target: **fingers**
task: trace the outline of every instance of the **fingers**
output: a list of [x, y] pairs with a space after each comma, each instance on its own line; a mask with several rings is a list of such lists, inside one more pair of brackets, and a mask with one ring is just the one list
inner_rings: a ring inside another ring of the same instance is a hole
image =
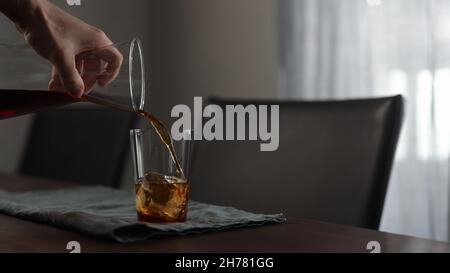
[[[93, 74], [97, 73], [96, 77], [99, 85], [103, 87], [109, 84], [116, 79], [120, 71], [121, 67], [123, 63], [123, 56], [116, 48], [112, 47], [106, 47], [81, 53], [76, 57], [83, 60], [86, 62], [91, 62], [96, 61], [97, 67], [90, 67], [89, 69], [85, 69], [85, 73]], [[106, 63], [103, 66], [102, 63]]]
[[76, 97], [81, 97], [84, 93], [88, 94], [94, 87], [96, 83], [103, 87], [108, 85], [117, 78], [123, 63], [123, 55], [115, 48], [109, 47], [89, 51], [81, 53], [74, 57], [64, 56], [54, 61], [54, 68], [52, 71], [52, 78], [49, 83], [49, 90], [54, 91], [67, 91]]
[[85, 87], [85, 94], [89, 94], [91, 92], [97, 81], [97, 75], [96, 71], [99, 71], [101, 66], [100, 67], [100, 62], [97, 60], [84, 60], [83, 62], [82, 60], [83, 66], [83, 70], [82, 77]]
[[[61, 78], [55, 67], [56, 66], [53, 66], [51, 76], [51, 80], [49, 81], [48, 88], [49, 91], [52, 91], [67, 92], [67, 91], [63, 84], [61, 80]], [[83, 75], [82, 78], [84, 83], [85, 89], [85, 93], [86, 93], [91, 90], [96, 81], [95, 76], [94, 79], [90, 79], [90, 78]], [[84, 68], [85, 65], [83, 61], [76, 61], [76, 65], [78, 72], [82, 75]]]
[[[76, 64], [75, 57], [70, 54], [63, 54], [54, 60], [54, 65], [64, 88], [66, 90], [74, 97], [80, 97], [83, 95], [85, 87], [84, 88], [84, 83], [77, 68], [81, 68], [80, 63]], [[50, 83], [49, 86], [56, 87], [57, 82], [53, 83]]]
[[98, 76], [98, 82], [100, 86], [105, 86], [111, 83], [117, 76], [118, 75], [123, 62], [123, 57], [121, 53], [115, 48], [107, 48], [107, 49], [100, 51], [99, 54], [100, 59], [104, 60], [107, 64], [106, 69], [106, 73]]
[[60, 77], [55, 67], [53, 65], [52, 70], [51, 79], [48, 85], [49, 92], [50, 91], [57, 91], [64, 92], [66, 91], [63, 85]]
[[95, 84], [97, 81], [97, 74], [99, 74], [101, 70], [101, 65], [99, 60], [93, 59], [88, 59], [84, 60], [79, 57], [81, 56], [77, 56], [75, 59], [77, 64], [81, 64], [82, 69], [81, 70], [79, 69], [80, 74], [84, 84], [84, 92], [85, 94], [89, 94], [92, 90], [94, 88]]

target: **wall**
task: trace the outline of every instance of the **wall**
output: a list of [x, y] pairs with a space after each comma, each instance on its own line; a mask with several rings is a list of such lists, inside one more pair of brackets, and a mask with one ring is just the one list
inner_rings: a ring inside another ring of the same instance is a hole
[[169, 117], [172, 106], [179, 103], [192, 104], [193, 96], [249, 97], [254, 98], [272, 98], [277, 96], [277, 49], [275, 9], [277, 1], [271, 0], [226, 0], [194, 0], [188, 1], [178, 0], [176, 1], [153, 1], [151, 17], [152, 34], [153, 38], [151, 54], [152, 69], [150, 90], [151, 94], [151, 100], [150, 105], [154, 113], [163, 118]]

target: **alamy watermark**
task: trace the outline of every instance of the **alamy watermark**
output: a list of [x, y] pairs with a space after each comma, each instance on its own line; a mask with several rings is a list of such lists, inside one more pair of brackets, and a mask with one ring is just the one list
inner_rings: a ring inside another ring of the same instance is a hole
[[[172, 137], [176, 141], [183, 140], [232, 141], [242, 141], [246, 140], [253, 141], [261, 141], [260, 150], [264, 152], [275, 151], [279, 148], [279, 105], [225, 105], [225, 113], [223, 107], [216, 105], [209, 105], [203, 108], [203, 101], [202, 97], [194, 97], [194, 111], [191, 111], [190, 107], [186, 105], [175, 105], [171, 112], [171, 118], [179, 118], [173, 124], [171, 130]], [[186, 130], [193, 130], [193, 136], [186, 136], [190, 139], [184, 139], [187, 137], [182, 133]], [[269, 115], [270, 117], [270, 130], [269, 127]]]
[[70, 6], [81, 6], [81, 0], [66, 0], [67, 4]]
[[376, 241], [371, 241], [367, 243], [366, 249], [372, 253], [381, 253], [381, 246], [380, 242]]
[[68, 242], [66, 246], [66, 250], [70, 251], [70, 253], [81, 253], [81, 244], [77, 241], [71, 241], [69, 242]]

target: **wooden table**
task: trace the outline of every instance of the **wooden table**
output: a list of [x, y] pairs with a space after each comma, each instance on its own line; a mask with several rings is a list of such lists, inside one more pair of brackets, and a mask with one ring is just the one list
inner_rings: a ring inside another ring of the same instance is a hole
[[[381, 252], [443, 252], [450, 253], [450, 245], [445, 243], [344, 226], [302, 219], [290, 219], [285, 224], [256, 227], [190, 236], [175, 236], [155, 238], [143, 243], [122, 245], [111, 241], [103, 240], [45, 225], [26, 221], [0, 214], [0, 252], [68, 252], [65, 247], [69, 241], [78, 241], [82, 247], [82, 252], [138, 252], [161, 253], [201, 253], [205, 252], [224, 253], [246, 253], [250, 252], [263, 253], [331, 252], [369, 252], [366, 248], [368, 242], [375, 241], [381, 243]], [[74, 184], [60, 181], [51, 181], [33, 178], [0, 175], [0, 189], [11, 191], [28, 191], [33, 190], [56, 189], [70, 186]]]

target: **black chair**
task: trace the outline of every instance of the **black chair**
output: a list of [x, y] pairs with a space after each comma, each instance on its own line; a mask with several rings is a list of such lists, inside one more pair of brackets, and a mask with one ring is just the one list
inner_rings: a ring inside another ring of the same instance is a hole
[[236, 141], [217, 141], [209, 142], [203, 141], [195, 143], [195, 151], [190, 181], [192, 198], [201, 201], [224, 205], [228, 205], [256, 212], [269, 213], [283, 212], [289, 217], [301, 217], [374, 229], [378, 229], [381, 217], [391, 169], [402, 122], [404, 104], [401, 96], [385, 98], [343, 101], [309, 102], [241, 101], [214, 99], [209, 102], [221, 106], [223, 110], [225, 105], [252, 104], [280, 104], [280, 146], [276, 152], [260, 152], [260, 142]]
[[35, 114], [30, 136], [24, 155], [20, 170], [21, 174], [75, 182], [90, 185], [104, 185], [118, 187], [126, 163], [125, 159], [129, 150], [129, 129], [134, 125], [136, 114], [118, 111], [102, 107], [68, 107], [53, 109]]

